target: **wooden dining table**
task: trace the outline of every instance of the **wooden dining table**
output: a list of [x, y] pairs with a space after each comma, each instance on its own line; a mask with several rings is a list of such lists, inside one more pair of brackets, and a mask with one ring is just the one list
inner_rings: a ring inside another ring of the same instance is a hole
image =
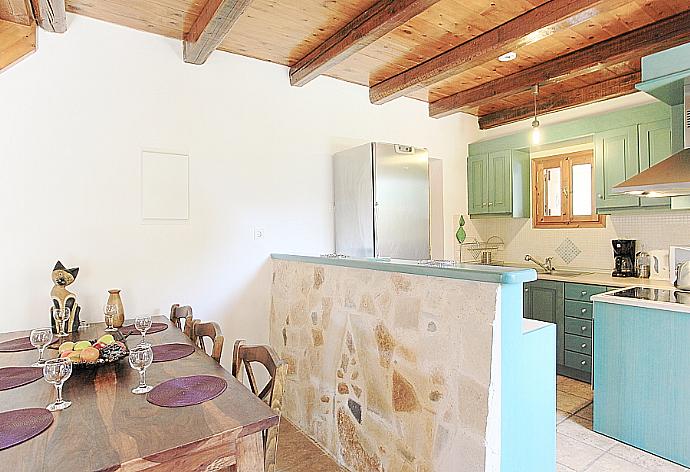
[[[0, 470], [37, 472], [128, 471], [204, 471], [224, 458], [226, 465], [235, 462], [237, 472], [253, 472], [264, 471], [262, 431], [279, 423], [279, 416], [208, 355], [198, 349], [190, 356], [173, 361], [154, 363], [146, 370], [147, 384], [153, 386], [176, 377], [204, 374], [222, 377], [227, 381], [227, 389], [217, 397], [198, 405], [175, 408], [158, 407], [148, 402], [145, 395], [133, 395], [130, 390], [138, 385], [139, 374], [129, 366], [127, 359], [95, 369], [75, 370], [64, 386], [63, 396], [73, 404], [65, 410], [53, 413], [54, 421], [46, 431], [23, 443], [0, 451]], [[55, 388], [42, 379], [29, 384], [0, 392], [0, 411], [46, 406], [55, 399]], [[152, 321], [168, 323], [169, 327], [163, 331], [147, 335], [147, 341], [154, 345], [166, 343], [193, 343], [164, 316], [156, 316]], [[11, 353], [0, 352], [0, 367], [31, 365], [37, 358], [38, 350]], [[104, 334], [104, 323], [96, 323], [70, 336], [67, 340], [95, 340]], [[29, 335], [29, 331], [0, 334], [0, 342]], [[133, 335], [125, 340], [130, 348], [140, 341], [139, 335]], [[46, 349], [47, 357], [57, 357], [57, 350]]]

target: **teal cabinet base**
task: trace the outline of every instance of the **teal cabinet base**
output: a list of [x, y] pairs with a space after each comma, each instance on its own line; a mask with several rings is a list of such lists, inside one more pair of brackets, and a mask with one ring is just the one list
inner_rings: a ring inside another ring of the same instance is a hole
[[556, 371], [558, 375], [570, 378], [581, 381], [587, 383], [591, 383], [591, 374], [576, 368], [569, 367], [565, 365], [556, 365]]
[[594, 380], [596, 387], [594, 391], [594, 430], [600, 433], [685, 466], [690, 466], [690, 352], [690, 315], [684, 313], [599, 302], [594, 302]]

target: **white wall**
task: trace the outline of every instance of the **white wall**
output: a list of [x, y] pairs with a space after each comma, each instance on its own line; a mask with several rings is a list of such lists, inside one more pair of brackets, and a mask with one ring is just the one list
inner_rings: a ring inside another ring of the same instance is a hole
[[[302, 88], [289, 87], [287, 68], [217, 51], [203, 67], [183, 64], [180, 42], [82, 17], [70, 16], [70, 28], [64, 36], [39, 32], [39, 51], [0, 75], [0, 222], [0, 255], [3, 267], [0, 277], [0, 332], [48, 325], [50, 273], [56, 260], [82, 269], [74, 286], [87, 319], [100, 319], [108, 288], [121, 288], [127, 315], [144, 312], [167, 312], [173, 302], [193, 305], [197, 317], [221, 322], [227, 338], [245, 337], [253, 341], [267, 341], [271, 252], [322, 254], [333, 250], [331, 155], [337, 151], [372, 140], [404, 143], [429, 147], [431, 156], [444, 159], [446, 221], [463, 209], [467, 143], [477, 139], [476, 119], [464, 116], [435, 120], [428, 118], [425, 103], [402, 98], [384, 106], [369, 105], [367, 88], [322, 77]], [[191, 221], [180, 224], [143, 224], [140, 217], [140, 157], [142, 149], [168, 150], [190, 154]], [[447, 254], [452, 256], [453, 226], [446, 227]], [[264, 240], [254, 240], [254, 226], [265, 230]]]

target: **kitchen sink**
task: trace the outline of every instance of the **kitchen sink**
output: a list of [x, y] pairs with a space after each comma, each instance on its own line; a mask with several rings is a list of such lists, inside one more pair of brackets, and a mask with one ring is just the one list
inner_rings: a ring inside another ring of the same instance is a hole
[[550, 273], [548, 273], [542, 270], [538, 270], [538, 273], [542, 274], [546, 274], [561, 277], [572, 277], [591, 274], [594, 272], [581, 271], [561, 270], [555, 270]]

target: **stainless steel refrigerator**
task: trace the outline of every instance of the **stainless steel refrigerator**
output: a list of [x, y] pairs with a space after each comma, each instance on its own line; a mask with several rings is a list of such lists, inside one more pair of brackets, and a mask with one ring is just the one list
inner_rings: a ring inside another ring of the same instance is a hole
[[403, 145], [380, 143], [369, 143], [334, 155], [333, 162], [334, 176], [336, 253], [356, 257], [388, 257], [415, 260], [430, 259], [430, 221], [428, 154], [426, 149]]

